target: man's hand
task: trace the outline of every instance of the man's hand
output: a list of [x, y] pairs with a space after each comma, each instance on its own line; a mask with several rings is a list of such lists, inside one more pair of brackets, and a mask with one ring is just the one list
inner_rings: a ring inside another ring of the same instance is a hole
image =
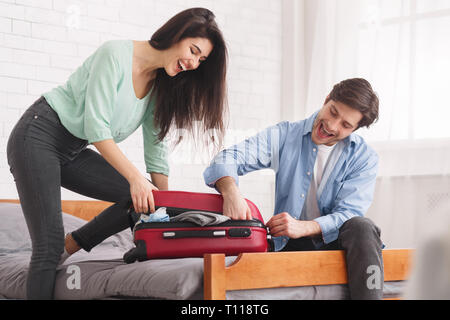
[[216, 184], [217, 189], [221, 192], [224, 201], [223, 204], [223, 215], [227, 216], [234, 220], [251, 220], [252, 218], [251, 211], [246, 201], [241, 194], [233, 178], [229, 177], [224, 177], [217, 181]]
[[295, 239], [308, 236], [315, 236], [321, 234], [321, 229], [318, 223], [314, 221], [305, 221], [297, 220], [290, 215], [288, 212], [284, 212], [275, 215], [267, 222], [266, 226], [269, 227], [270, 234], [275, 237], [282, 236], [286, 236], [292, 239]]
[[251, 211], [247, 203], [240, 193], [236, 193], [232, 194], [228, 194], [225, 196], [223, 196], [224, 201], [223, 206], [223, 215], [227, 216], [234, 220], [251, 220], [252, 218]]

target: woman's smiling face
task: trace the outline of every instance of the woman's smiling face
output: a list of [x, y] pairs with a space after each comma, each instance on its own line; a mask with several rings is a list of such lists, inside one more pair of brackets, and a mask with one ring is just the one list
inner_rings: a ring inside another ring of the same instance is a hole
[[348, 106], [346, 104], [336, 101], [330, 99], [322, 108], [317, 116], [313, 126], [311, 137], [313, 141], [316, 145], [324, 144], [328, 146], [331, 146], [344, 139], [357, 129], [358, 129], [358, 125], [363, 116], [361, 112]]
[[164, 68], [167, 74], [172, 77], [184, 71], [194, 70], [198, 68], [202, 61], [205, 61], [213, 49], [213, 46], [210, 40], [206, 38], [185, 38], [172, 46], [168, 51], [166, 62]]

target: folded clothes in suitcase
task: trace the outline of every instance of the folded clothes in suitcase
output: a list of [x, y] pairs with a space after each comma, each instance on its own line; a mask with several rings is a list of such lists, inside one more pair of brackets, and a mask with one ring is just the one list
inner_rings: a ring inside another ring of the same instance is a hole
[[[244, 252], [265, 252], [271, 249], [271, 241], [261, 215], [255, 204], [246, 199], [248, 205], [252, 212], [253, 220], [242, 220], [220, 219], [214, 219], [215, 223], [207, 225], [197, 224], [195, 220], [205, 221], [202, 217], [189, 219], [189, 213], [196, 214], [205, 212], [205, 218], [210, 218], [214, 215], [222, 215], [223, 199], [221, 195], [215, 194], [174, 191], [153, 191], [153, 195], [156, 209], [164, 208], [172, 221], [164, 222], [138, 222], [134, 227], [134, 242], [136, 246], [124, 255], [125, 262], [129, 263], [151, 259], [164, 258], [201, 257], [206, 253], [222, 253], [226, 255], [237, 255]], [[183, 215], [182, 219], [176, 219], [178, 215]]]

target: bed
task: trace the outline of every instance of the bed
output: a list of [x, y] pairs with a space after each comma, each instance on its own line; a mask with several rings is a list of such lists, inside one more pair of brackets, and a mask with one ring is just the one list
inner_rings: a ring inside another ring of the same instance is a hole
[[[203, 258], [163, 259], [125, 264], [122, 259], [124, 253], [134, 246], [130, 230], [124, 231], [107, 239], [88, 253], [81, 250], [66, 260], [64, 264], [58, 267], [55, 289], [55, 299], [120, 299], [229, 300], [292, 300], [349, 299], [343, 251], [244, 253], [236, 257], [227, 257], [221, 254], [206, 254]], [[25, 295], [26, 274], [31, 253], [31, 245], [25, 223], [18, 200], [0, 200], [0, 293], [0, 298], [13, 299], [23, 299]], [[384, 249], [383, 254], [385, 276], [383, 290], [385, 299], [397, 299], [402, 297], [411, 265], [413, 249]], [[75, 230], [112, 203], [97, 201], [62, 201], [63, 219], [66, 233]]]

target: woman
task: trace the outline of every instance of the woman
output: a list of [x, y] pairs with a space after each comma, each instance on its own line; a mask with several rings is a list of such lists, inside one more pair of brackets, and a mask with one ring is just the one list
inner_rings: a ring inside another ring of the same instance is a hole
[[[27, 282], [27, 299], [52, 299], [56, 268], [61, 259], [82, 248], [88, 251], [108, 237], [130, 226], [130, 217], [127, 213], [131, 200], [135, 210], [131, 223], [137, 219], [138, 213], [155, 211], [152, 190], [168, 190], [167, 148], [163, 140], [173, 127], [192, 130], [199, 121], [204, 132], [212, 130], [221, 142], [224, 132], [223, 115], [226, 108], [225, 89], [227, 50], [213, 13], [204, 8], [194, 8], [180, 12], [154, 33], [150, 41], [108, 41], [86, 60], [70, 77], [66, 84], [55, 88], [38, 99], [24, 114], [11, 133], [7, 148], [8, 162], [15, 181], [32, 243], [32, 253]], [[115, 203], [96, 218], [71, 234], [64, 236], [61, 209], [61, 186], [86, 196]], [[116, 144], [132, 134], [141, 124], [143, 128], [145, 163], [152, 182], [146, 179], [121, 151]], [[94, 145], [99, 153], [86, 147], [90, 144]]]

